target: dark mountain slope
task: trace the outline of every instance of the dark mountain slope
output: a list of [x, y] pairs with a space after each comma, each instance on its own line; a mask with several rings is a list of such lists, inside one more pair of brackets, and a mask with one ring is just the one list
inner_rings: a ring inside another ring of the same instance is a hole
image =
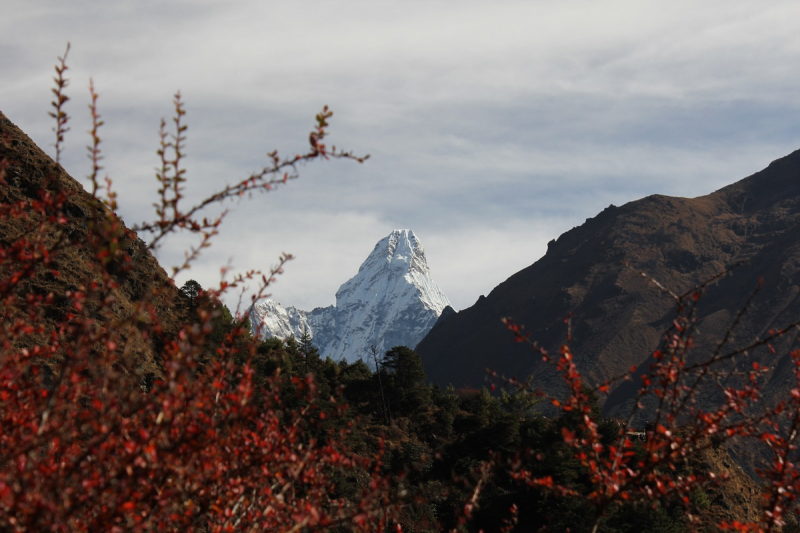
[[[507, 376], [525, 377], [532, 374], [536, 385], [554, 392], [561, 385], [553, 370], [512, 339], [500, 319], [506, 315], [525, 325], [534, 338], [551, 351], [564, 341], [566, 332], [562, 318], [573, 311], [573, 347], [580, 367], [591, 382], [597, 383], [645, 362], [674, 316], [674, 303], [623, 262], [652, 276], [674, 291], [681, 293], [738, 261], [747, 261], [710, 290], [700, 303], [700, 351], [716, 344], [762, 276], [766, 281], [751, 310], [735, 333], [733, 345], [746, 343], [768, 330], [800, 318], [800, 170], [800, 151], [795, 152], [756, 174], [704, 197], [689, 199], [655, 195], [618, 207], [612, 206], [551, 242], [544, 257], [497, 286], [489, 295], [436, 327], [417, 347], [429, 378], [435, 383], [474, 386], [484, 384], [487, 366]], [[757, 360], [775, 366], [768, 394], [779, 394], [788, 378], [786, 360], [792, 341], [788, 338], [776, 345], [777, 355], [761, 352], [750, 355]], [[613, 392], [604, 410], [612, 414], [630, 398], [630, 386]]]
[[[53, 332], [70, 323], [67, 313], [74, 312], [74, 299], [64, 295], [69, 291], [82, 291], [87, 297], [83, 311], [88, 317], [110, 324], [126, 324], [121, 332], [125, 353], [132, 370], [143, 375], [160, 373], [159, 339], [155, 338], [150, 323], [154, 318], [165, 337], [176, 334], [181, 325], [187, 322], [187, 305], [174, 284], [147, 249], [146, 245], [100, 202], [89, 194], [12, 122], [0, 112], [0, 241], [5, 257], [0, 257], [0, 317], [9, 325], [15, 317], [45, 328], [41, 336], [15, 336], [2, 327], [3, 341], [9, 334], [15, 344], [47, 344], [46, 338]], [[20, 256], [12, 254], [21, 243], [28, 242], [32, 251], [39, 240], [46, 244], [51, 259], [46, 269], [40, 257], [32, 257], [33, 271], [17, 283], [9, 277], [25, 263]], [[91, 237], [110, 231], [111, 225], [115, 228], [117, 242], [105, 265], [98, 257], [98, 240]], [[30, 316], [26, 299], [30, 294], [55, 296], [53, 304], [39, 308], [35, 317]], [[54, 200], [37, 206], [36, 202], [47, 195], [54, 199], [62, 193], [66, 199], [60, 208]], [[139, 313], [154, 308], [154, 317], [137, 318]], [[93, 309], [103, 309], [106, 313], [92, 317]], [[106, 272], [110, 273], [110, 280], [102, 281]]]

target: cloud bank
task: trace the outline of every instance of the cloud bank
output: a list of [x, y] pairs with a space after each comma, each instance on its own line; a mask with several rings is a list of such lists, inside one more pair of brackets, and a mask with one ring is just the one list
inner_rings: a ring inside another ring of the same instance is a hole
[[[364, 166], [338, 161], [301, 167], [301, 179], [275, 192], [235, 204], [216, 243], [188, 275], [208, 286], [219, 280], [219, 266], [230, 264], [240, 270], [269, 267], [283, 251], [297, 256], [272, 290], [277, 300], [306, 309], [332, 304], [338, 286], [352, 276], [377, 241], [395, 228], [412, 228], [424, 244], [434, 278], [457, 308], [463, 308], [544, 253], [548, 241], [607, 207], [656, 193], [684, 196], [700, 196], [748, 175], [800, 147], [800, 34], [795, 30], [800, 8], [795, 2], [622, 2], [459, 2], [285, 2], [121, 1], [112, 3], [8, 0], [0, 30], [2, 111], [43, 147], [53, 143], [47, 112], [52, 64], [70, 40], [72, 136], [67, 138], [65, 166], [77, 179], [89, 171], [85, 155], [89, 77], [99, 89], [106, 165], [122, 199], [120, 212], [129, 225], [152, 215], [158, 120], [170, 114], [172, 93], [181, 89], [188, 111], [189, 200], [196, 199], [259, 168], [273, 148], [287, 155], [303, 150], [316, 112], [326, 103], [334, 110], [331, 143], [373, 156]], [[164, 266], [179, 262], [188, 240], [179, 236], [159, 251]]]

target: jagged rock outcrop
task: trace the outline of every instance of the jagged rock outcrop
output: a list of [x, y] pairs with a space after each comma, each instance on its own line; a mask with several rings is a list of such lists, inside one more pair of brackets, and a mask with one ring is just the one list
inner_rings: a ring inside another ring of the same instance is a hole
[[257, 304], [248, 310], [254, 334], [264, 338], [298, 336], [307, 330], [323, 356], [351, 361], [361, 358], [367, 359], [374, 345], [380, 353], [399, 345], [413, 347], [430, 331], [444, 309], [450, 306], [448, 299], [432, 279], [422, 244], [411, 230], [394, 230], [391, 234], [378, 242], [355, 276], [343, 284], [336, 293], [336, 305], [305, 312], [292, 307], [284, 307], [272, 300]]

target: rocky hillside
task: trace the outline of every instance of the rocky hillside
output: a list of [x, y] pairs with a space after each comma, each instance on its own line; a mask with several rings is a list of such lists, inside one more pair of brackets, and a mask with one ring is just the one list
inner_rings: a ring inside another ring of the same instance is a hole
[[[89, 194], [4, 115], [0, 113], [0, 239], [5, 254], [17, 254], [0, 262], [0, 312], [5, 325], [18, 318], [44, 327], [39, 337], [44, 337], [66, 322], [67, 313], [73, 311], [71, 299], [66, 296], [67, 291], [82, 291], [97, 298], [109, 299], [113, 305], [103, 307], [111, 310], [112, 316], [97, 315], [97, 320], [126, 324], [139, 303], [147, 301], [155, 305], [157, 318], [166, 333], [177, 331], [182, 321], [182, 299], [174, 284], [147, 249], [145, 244], [102, 204]], [[143, 335], [140, 328], [132, 326], [121, 332], [131, 370], [143, 374], [159, 374], [158, 339]], [[117, 232], [118, 248], [110, 252], [105, 266], [99, 261], [90, 234], [110, 230]], [[52, 255], [45, 269], [39, 255], [33, 258], [34, 270], [23, 275], [19, 283], [13, 283], [13, 276], [25, 263], [23, 254], [35, 249], [39, 242], [45, 243]], [[40, 314], [29, 316], [25, 301], [28, 294], [53, 295], [54, 301]], [[61, 208], [40, 210], [34, 203], [46, 196], [55, 198], [63, 194], [65, 201]], [[99, 293], [92, 285], [100, 283], [105, 271], [111, 274], [108, 292]], [[36, 343], [36, 336], [16, 337], [14, 343]], [[85, 307], [86, 314], [101, 306], [90, 298]], [[3, 328], [3, 338], [10, 332]]]
[[[705, 449], [690, 461], [693, 471], [706, 476], [712, 472], [719, 481], [717, 485], [702, 492], [706, 494], [694, 494], [695, 504], [699, 504], [700, 510], [699, 522], [712, 531], [711, 525], [726, 521], [730, 523], [737, 521], [741, 523], [752, 523], [758, 521], [761, 502], [761, 488], [734, 461], [725, 449], [721, 447]], [[790, 517], [793, 523], [795, 517]]]
[[[655, 195], [618, 207], [612, 206], [551, 242], [544, 257], [497, 286], [490, 294], [439, 324], [417, 347], [428, 375], [434, 383], [474, 386], [484, 385], [487, 367], [507, 376], [533, 376], [535, 384], [549, 391], [558, 390], [560, 379], [524, 346], [513, 343], [500, 318], [508, 316], [525, 325], [533, 338], [552, 351], [566, 339], [563, 317], [574, 312], [573, 348], [579, 365], [591, 383], [598, 383], [646, 363], [675, 314], [674, 303], [636, 272], [622, 265], [646, 272], [676, 292], [684, 291], [741, 260], [745, 263], [710, 289], [699, 303], [700, 336], [695, 354], [705, 353], [721, 339], [762, 276], [765, 284], [734, 334], [731, 346], [743, 346], [772, 329], [800, 319], [800, 150], [770, 164], [765, 170], [706, 196], [690, 199]], [[754, 360], [771, 368], [763, 389], [767, 401], [786, 393], [791, 383], [791, 366], [788, 354], [796, 345], [796, 336], [789, 335], [774, 345], [776, 352], [756, 351], [739, 364], [751, 365]], [[605, 413], [625, 417], [634, 386], [618, 387], [605, 402]]]

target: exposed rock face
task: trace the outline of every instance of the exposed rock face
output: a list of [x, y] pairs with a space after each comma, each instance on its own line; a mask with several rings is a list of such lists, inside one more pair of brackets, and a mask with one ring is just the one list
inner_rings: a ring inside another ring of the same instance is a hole
[[414, 347], [431, 329], [444, 309], [449, 306], [449, 301], [432, 279], [422, 245], [411, 230], [394, 230], [390, 235], [378, 242], [355, 276], [341, 286], [336, 295], [336, 305], [317, 309], [307, 313], [269, 300], [251, 307], [249, 311], [254, 333], [262, 337], [299, 337], [305, 329], [312, 335], [315, 344], [323, 356], [351, 361], [368, 357], [373, 345], [381, 352], [399, 345]]
[[[731, 524], [735, 521], [742, 523], [754, 523], [759, 520], [762, 489], [732, 458], [724, 447], [708, 447], [693, 455], [688, 461], [694, 473], [707, 476], [712, 472], [719, 483], [701, 491], [707, 499], [699, 518], [698, 530], [714, 531], [714, 525], [726, 521]], [[795, 522], [794, 517], [789, 517], [790, 522]]]
[[[628, 372], [631, 366], [649, 369], [649, 358], [675, 314], [674, 303], [635, 271], [624, 268], [623, 262], [646, 272], [677, 293], [683, 292], [739, 261], [747, 261], [707, 291], [699, 303], [699, 335], [695, 354], [707, 356], [729, 327], [762, 276], [764, 285], [733, 335], [732, 347], [744, 346], [770, 330], [800, 320], [800, 151], [796, 151], [760, 172], [706, 196], [690, 199], [655, 195], [618, 207], [612, 206], [551, 242], [544, 257], [500, 284], [486, 297], [442, 322], [417, 347], [430, 380], [441, 385], [478, 386], [485, 384], [486, 368], [521, 378], [533, 375], [535, 384], [551, 392], [558, 391], [562, 381], [547, 364], [521, 344], [515, 343], [500, 319], [507, 316], [526, 326], [532, 338], [554, 353], [567, 337], [563, 318], [574, 312], [572, 348], [580, 368], [591, 385]], [[773, 345], [777, 353], [757, 349], [737, 362], [750, 368], [754, 361], [771, 368], [763, 389], [766, 404], [787, 393], [793, 382], [789, 353], [797, 344], [796, 335], [787, 335]], [[605, 413], [626, 418], [636, 385], [628, 381], [612, 391], [604, 406]], [[703, 392], [703, 401], [718, 401], [711, 387]]]
[[[275, 300], [268, 299], [263, 302], [251, 307], [248, 312], [251, 321], [252, 331], [263, 338], [273, 337], [286, 338], [293, 335], [298, 338], [306, 329], [309, 333], [312, 329], [309, 325], [308, 316], [310, 314], [292, 307], [284, 307]], [[321, 309], [315, 309], [315, 313]]]

